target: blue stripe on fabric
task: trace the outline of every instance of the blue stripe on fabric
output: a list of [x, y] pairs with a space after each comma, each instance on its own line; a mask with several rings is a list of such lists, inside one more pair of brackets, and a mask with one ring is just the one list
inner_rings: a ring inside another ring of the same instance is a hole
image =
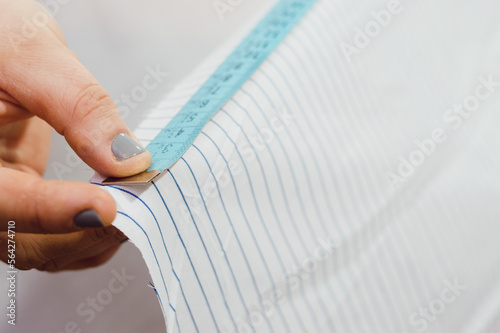
[[[273, 290], [276, 290], [276, 286], [274, 285], [274, 281], [272, 277], [268, 266], [257, 240], [248, 220], [247, 216], [243, 208], [233, 175], [228, 162], [224, 155], [222, 153], [219, 147], [212, 138], [203, 131], [201, 133], [207, 137], [214, 145], [225, 163], [231, 178], [231, 179], [236, 196], [238, 203], [248, 229], [249, 229], [252, 239], [256, 247], [262, 262], [270, 280], [270, 282], [273, 286]], [[280, 316], [286, 331], [291, 331], [284, 317], [279, 303], [275, 305], [277, 305]], [[244, 168], [245, 167], [249, 182], [251, 181], [248, 171], [245, 164]], [[259, 293], [259, 298], [262, 305], [263, 303], [262, 296]], [[256, 283], [254, 280], [254, 284], [257, 289]], [[257, 205], [256, 201], [254, 205]], [[231, 140], [234, 143], [235, 142]]]
[[[125, 213], [123, 212], [118, 211], [117, 214], [119, 214], [128, 218], [135, 224], [139, 227], [142, 232], [143, 232], [147, 239], [154, 257], [157, 264], [158, 269], [160, 272], [164, 286], [165, 286], [165, 290], [167, 290], [165, 283], [165, 282], [159, 262], [155, 252], [148, 235], [144, 229], [131, 217]], [[177, 325], [179, 331], [180, 333], [180, 326], [178, 321], [177, 318], [176, 310], [175, 309], [170, 302], [170, 300], [168, 300], [169, 304], [169, 307], [174, 311]], [[156, 293], [161, 305], [162, 309], [163, 310], [164, 310], [163, 303], [156, 290], [156, 288], [154, 288], [155, 292]], [[168, 296], [166, 297], [169, 298]], [[167, 294], [168, 295], [168, 291]]]
[[[257, 211], [262, 223], [264, 229], [279, 262], [283, 272], [286, 277], [288, 274], [285, 267], [281, 257], [271, 236], [262, 216], [253, 188], [248, 171], [246, 164], [237, 147], [236, 143], [232, 140], [224, 129], [216, 122], [212, 118], [211, 122], [217, 125], [226, 135], [236, 148], [236, 151], [242, 161], [248, 176], [253, 197], [256, 204]], [[253, 149], [255, 155], [259, 163], [262, 175], [264, 179], [264, 183], [266, 186], [266, 191], [271, 202], [272, 201], [270, 193], [266, 176], [260, 159]], [[306, 331], [305, 325], [302, 318], [299, 314], [295, 305], [292, 300], [291, 304], [299, 323], [304, 331]], [[277, 219], [277, 215], [273, 205], [274, 214]], [[252, 148], [253, 148], [247, 136], [246, 138]], [[242, 131], [242, 132], [246, 137], [246, 133]], [[289, 292], [289, 287], [287, 291]], [[281, 236], [284, 237], [284, 235]]]
[[[167, 248], [157, 219], [151, 208], [139, 197], [133, 193], [124, 189], [118, 187], [112, 186], [106, 186], [128, 194], [137, 199], [149, 210], [153, 217], [159, 230], [163, 245], [166, 253], [171, 265], [172, 271], [175, 277], [179, 283], [182, 295], [187, 307], [191, 317], [193, 323], [198, 333], [198, 328], [195, 321], [188, 302], [183, 289], [181, 281], [178, 276], [174, 269], [170, 254]], [[168, 297], [168, 290], [167, 295]]]
[[[226, 308], [232, 322], [236, 330], [237, 326], [232, 313], [229, 307], [223, 290], [217, 273], [214, 266], [205, 244], [193, 215], [185, 197], [175, 177], [170, 169], [168, 169], [168, 174], [171, 176], [175, 183], [187, 208], [194, 225], [206, 254], [215, 277], [217, 282], [218, 287], [224, 302]], [[194, 265], [193, 268], [194, 270]]]
[[[312, 239], [315, 241], [319, 239], [315, 233], [314, 228], [310, 227], [312, 219], [306, 214], [301, 191], [300, 190], [297, 181], [297, 176], [293, 167], [288, 153], [279, 137], [260, 106], [252, 96], [242, 88], [242, 92], [248, 96], [253, 102], [268, 124], [271, 130], [274, 134], [285, 156], [289, 168], [292, 174], [292, 179], [295, 186], [296, 192], [301, 210], [309, 228], [307, 228], [311, 234]], [[279, 183], [286, 206], [287, 211], [296, 233], [301, 242], [305, 252], [311, 257], [312, 257], [310, 250], [305, 245], [300, 233], [297, 228], [297, 223], [291, 211], [288, 198], [284, 189], [283, 183], [275, 157], [265, 139], [263, 139], [266, 147], [271, 157], [278, 176]], [[263, 135], [259, 131], [255, 121], [246, 108], [245, 108], [234, 99], [232, 101], [242, 110], [243, 110], [261, 137]], [[330, 316], [325, 305], [322, 300], [323, 295], [318, 294], [318, 299], [321, 304], [320, 305], [327, 318], [331, 317]], [[310, 186], [311, 181], [309, 178], [309, 170], [305, 167], [305, 163], [302, 163], [304, 168], [304, 173]], [[290, 137], [290, 135], [285, 123], [282, 122], [283, 126]], [[336, 296], [329, 282], [330, 291], [332, 295]], [[334, 329], [333, 323], [329, 320], [330, 329]], [[270, 103], [275, 111], [277, 110], [268, 97]], [[324, 232], [328, 238], [329, 233], [325, 228]], [[313, 201], [316, 201], [314, 193], [312, 193]], [[315, 281], [316, 276], [312, 273], [312, 277]], [[292, 142], [298, 151], [295, 141]], [[300, 158], [302, 159], [302, 154], [299, 153]], [[315, 205], [316, 210], [320, 209]], [[323, 217], [318, 215], [321, 220]]]
[[154, 182], [152, 182], [152, 184], [156, 190], [162, 201], [164, 206], [166, 209], [173, 223], [175, 229], [187, 256], [196, 278], [199, 286], [201, 290], [210, 313], [213, 321], [214, 325], [218, 332], [220, 332], [220, 330], [218, 326], [207, 298], [204, 290], [198, 276], [184, 242], [177, 227], [176, 223], [163, 197], [163, 196]]
[[[280, 172], [279, 171], [274, 155], [271, 151], [265, 139], [264, 138], [263, 142], [269, 152], [277, 173], [286, 208], [298, 237], [302, 244], [305, 242], [298, 231], [295, 219], [290, 211], [289, 204], [284, 190]], [[238, 126], [254, 151], [262, 171], [264, 173], [260, 159], [257, 155], [254, 148], [241, 124], [237, 123], [231, 115], [224, 109], [222, 111]], [[300, 267], [300, 262], [297, 257], [290, 244], [288, 237], [285, 236], [285, 233], [282, 227], [281, 221], [275, 213], [278, 224], [293, 257], [297, 266]], [[320, 330], [315, 312], [309, 301], [308, 297], [304, 297], [307, 309], [312, 319], [313, 325], [316, 326], [316, 330]], [[232, 100], [238, 107], [244, 111], [252, 122], [259, 133], [257, 126], [246, 110], [236, 101], [233, 98]], [[274, 201], [272, 200], [266, 178], [265, 183], [266, 188], [268, 191], [269, 199], [274, 213]], [[300, 284], [301, 291], [305, 295], [303, 284]], [[304, 243], [304, 251], [308, 252], [307, 248]], [[320, 302], [322, 303], [321, 299], [321, 295], [318, 295]], [[325, 306], [322, 304], [323, 311], [325, 311]], [[296, 178], [294, 174], [292, 178]], [[312, 275], [314, 279], [314, 274], [312, 274]]]
[[[204, 198], [202, 194], [196, 177], [191, 167], [187, 161], [181, 156], [181, 160], [185, 163], [194, 179], [197, 188], [201, 199], [202, 199], [203, 204], [208, 217], [217, 239], [226, 262], [229, 269], [238, 294], [247, 315], [247, 318], [250, 318], [250, 314], [247, 306], [244, 300], [238, 283], [236, 280], [233, 269], [228, 259], [227, 254], [225, 250], [219, 235], [216, 229], [211, 216], [209, 212]], [[229, 219], [232, 230], [236, 234], [234, 228], [231, 221]], [[197, 147], [193, 143], [193, 145], [202, 155], [205, 158], [205, 157]], [[221, 197], [221, 201], [227, 214], [227, 211]], [[210, 168], [210, 171], [215, 179], [215, 178]], [[217, 180], [216, 183], [218, 188]], [[220, 196], [220, 190], [219, 193]]]

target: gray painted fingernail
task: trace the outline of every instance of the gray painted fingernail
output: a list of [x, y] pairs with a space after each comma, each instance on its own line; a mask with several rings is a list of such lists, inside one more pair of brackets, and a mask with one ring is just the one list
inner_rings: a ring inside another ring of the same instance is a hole
[[77, 214], [74, 218], [74, 223], [77, 227], [82, 228], [99, 228], [104, 227], [104, 225], [101, 219], [96, 211], [92, 209], [87, 209], [89, 210], [84, 210]]
[[133, 139], [126, 133], [119, 133], [114, 139], [111, 147], [113, 153], [116, 158], [120, 160], [127, 159], [134, 156], [139, 154], [145, 151], [145, 148], [139, 143]]
[[126, 242], [129, 241], [129, 238], [127, 238], [123, 240], [119, 243], [122, 244]]

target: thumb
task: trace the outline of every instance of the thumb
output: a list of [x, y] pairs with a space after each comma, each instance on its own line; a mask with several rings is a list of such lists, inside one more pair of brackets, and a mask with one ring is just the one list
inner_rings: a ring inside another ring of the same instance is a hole
[[[46, 26], [32, 25], [37, 32], [32, 38], [23, 42], [23, 35], [14, 48], [7, 50], [3, 46], [0, 50], [0, 87], [17, 100], [24, 108], [49, 123], [59, 134], [63, 135], [75, 152], [92, 168], [105, 175], [119, 177], [129, 176], [146, 170], [151, 163], [151, 155], [140, 144], [125, 124], [118, 112], [115, 103], [104, 89], [71, 51], [66, 47], [59, 29], [55, 23], [51, 21]], [[20, 21], [22, 25], [31, 24], [25, 19]]]

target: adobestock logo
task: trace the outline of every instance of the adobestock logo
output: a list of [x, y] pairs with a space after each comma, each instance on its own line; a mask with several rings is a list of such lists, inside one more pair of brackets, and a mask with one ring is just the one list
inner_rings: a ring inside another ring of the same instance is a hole
[[372, 11], [370, 14], [373, 19], [367, 22], [362, 29], [356, 26], [353, 29], [355, 33], [352, 39], [352, 43], [341, 42], [340, 46], [345, 57], [349, 63], [351, 63], [353, 55], [358, 54], [364, 49], [369, 46], [374, 39], [378, 37], [385, 28], [389, 26], [393, 19], [393, 16], [402, 13], [404, 9], [399, 0], [392, 0], [387, 5], [387, 9], [383, 9], [378, 11]]
[[21, 18], [23, 24], [21, 25], [20, 34], [16, 34], [12, 32], [9, 32], [8, 38], [11, 44], [18, 53], [20, 50], [19, 46], [24, 43], [36, 37], [40, 29], [45, 29], [60, 12], [63, 5], [66, 5], [74, 0], [48, 0], [40, 3], [45, 7], [45, 9], [41, 8], [33, 14], [30, 18], [24, 17]]
[[432, 300], [427, 304], [411, 314], [409, 317], [409, 324], [419, 333], [425, 332], [431, 324], [436, 321], [439, 315], [443, 314], [446, 309], [460, 297], [467, 288], [467, 286], [460, 284], [456, 277], [452, 282], [445, 280], [444, 283], [445, 287], [441, 291], [438, 297]]
[[400, 156], [399, 159], [399, 163], [396, 174], [388, 171], [385, 176], [388, 181], [392, 186], [396, 187], [400, 184], [405, 182], [407, 178], [413, 175], [417, 168], [423, 164], [436, 150], [437, 146], [447, 141], [448, 137], [443, 129], [439, 128], [433, 131], [430, 138], [422, 140], [423, 141], [415, 140], [414, 142], [417, 148], [409, 154], [407, 158]]
[[97, 292], [94, 297], [88, 296], [85, 301], [77, 305], [76, 313], [80, 318], [84, 319], [82, 324], [72, 320], [66, 323], [62, 331], [58, 331], [58, 333], [80, 333], [88, 331], [82, 329], [83, 324], [89, 324], [97, 318], [98, 313], [102, 313], [105, 308], [113, 301], [115, 295], [122, 293], [132, 280], [133, 281], [136, 277], [132, 275], [128, 275], [124, 266], [120, 272], [115, 269], [110, 270], [113, 277], [108, 281], [106, 287]]
[[279, 307], [287, 302], [292, 302], [294, 297], [294, 293], [298, 292], [302, 284], [313, 276], [321, 267], [323, 263], [330, 259], [333, 253], [342, 246], [341, 240], [329, 236], [325, 239], [320, 239], [311, 254], [311, 255], [300, 261], [299, 265], [294, 264], [288, 269], [282, 279], [277, 281], [276, 287], [271, 290], [268, 294], [264, 296], [262, 303], [257, 303], [253, 305], [248, 318], [236, 317], [237, 329], [237, 333], [246, 333], [258, 331], [258, 328], [264, 324], [266, 318], [270, 318], [279, 311]]
[[231, 12], [232, 12], [244, 1], [242, 0], [214, 0], [212, 4], [218, 16], [221, 21], [224, 21], [226, 13]]
[[429, 138], [422, 140], [415, 140], [414, 142], [417, 147], [407, 157], [399, 156], [399, 164], [395, 173], [386, 171], [385, 176], [390, 185], [396, 188], [403, 183], [416, 172], [417, 168], [419, 167], [438, 150], [437, 148], [448, 140], [451, 135], [448, 135], [451, 130], [456, 130], [462, 127], [465, 121], [471, 117], [480, 108], [481, 103], [489, 99], [496, 91], [500, 84], [500, 82], [495, 81], [493, 74], [489, 74], [487, 78], [481, 76], [478, 78], [479, 84], [476, 85], [473, 93], [465, 97], [463, 101], [446, 110], [442, 118], [444, 125], [433, 130]]
[[115, 103], [119, 112], [125, 120], [129, 115], [132, 110], [138, 107], [139, 103], [144, 101], [150, 95], [148, 94], [157, 89], [170, 74], [169, 72], [165, 72], [161, 69], [160, 65], [156, 65], [154, 69], [148, 65], [145, 69], [147, 73], [143, 78], [141, 84], [135, 86], [131, 89], [129, 94], [121, 94], [120, 98], [115, 101]]

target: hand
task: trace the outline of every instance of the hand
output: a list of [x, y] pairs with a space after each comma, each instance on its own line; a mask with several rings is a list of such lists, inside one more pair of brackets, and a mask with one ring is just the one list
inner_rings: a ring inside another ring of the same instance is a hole
[[16, 265], [19, 269], [36, 269], [54, 271], [92, 267], [101, 264], [111, 257], [125, 236], [115, 228], [110, 226], [116, 215], [116, 206], [112, 197], [99, 187], [87, 183], [48, 181], [41, 178], [47, 163], [50, 147], [51, 127], [64, 137], [76, 153], [91, 167], [102, 174], [117, 177], [129, 176], [146, 170], [151, 163], [151, 155], [141, 146], [122, 120], [112, 99], [66, 46], [63, 36], [55, 21], [39, 4], [31, 0], [0, 0], [0, 259], [7, 262], [7, 221], [15, 221]]

